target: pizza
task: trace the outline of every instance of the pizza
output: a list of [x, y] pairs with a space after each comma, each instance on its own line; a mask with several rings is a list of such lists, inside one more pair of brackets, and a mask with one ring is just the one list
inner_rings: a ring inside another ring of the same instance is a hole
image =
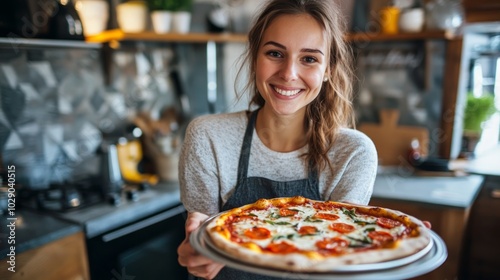
[[382, 262], [413, 256], [432, 245], [430, 232], [420, 220], [398, 211], [380, 207], [359, 205], [330, 201], [317, 201], [298, 196], [285, 198], [261, 199], [251, 204], [220, 213], [207, 222], [206, 234], [215, 248], [227, 256], [259, 266], [301, 272], [321, 272], [336, 271], [341, 267]]

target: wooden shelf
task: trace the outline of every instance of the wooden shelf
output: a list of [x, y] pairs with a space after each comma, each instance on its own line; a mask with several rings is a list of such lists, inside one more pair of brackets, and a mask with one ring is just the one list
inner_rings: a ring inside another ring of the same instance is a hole
[[[126, 33], [119, 29], [108, 30], [96, 35], [87, 37], [86, 41], [90, 43], [105, 43], [113, 41], [147, 41], [166, 42], [195, 43], [218, 42], [225, 43], [236, 42], [243, 43], [247, 41], [247, 34], [215, 33], [186, 33], [188, 34], [173, 33], [159, 34], [151, 31], [136, 33]], [[443, 39], [450, 40], [458, 37], [451, 32], [443, 31], [427, 31], [425, 32], [392, 34], [372, 33], [351, 33], [346, 35], [346, 40], [353, 42], [376, 41], [421, 40], [432, 39]]]
[[87, 37], [86, 41], [90, 43], [105, 43], [113, 41], [146, 41], [190, 43], [205, 43], [210, 41], [215, 42], [246, 42], [247, 38], [245, 34], [215, 33], [189, 33], [185, 34], [175, 33], [171, 33], [159, 34], [151, 31], [138, 33], [126, 33], [118, 29], [108, 30], [96, 35]]
[[40, 39], [22, 38], [0, 37], [0, 48], [19, 48], [38, 47], [45, 48], [43, 47], [58, 48], [85, 48], [96, 49], [101, 48], [101, 44], [79, 40], [69, 40], [47, 39]]
[[451, 40], [460, 37], [449, 31], [423, 31], [425, 32], [407, 33], [389, 34], [364, 32], [360, 33], [351, 33], [346, 35], [346, 41], [357, 42], [392, 41], [417, 40], [440, 39]]

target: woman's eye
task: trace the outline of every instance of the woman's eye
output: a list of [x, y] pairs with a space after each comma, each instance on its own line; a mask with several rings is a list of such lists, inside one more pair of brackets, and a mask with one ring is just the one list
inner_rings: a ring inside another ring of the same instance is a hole
[[307, 63], [314, 63], [318, 61], [315, 57], [304, 57], [303, 60]]
[[282, 57], [281, 53], [276, 51], [268, 51], [267, 54], [268, 55], [272, 57]]

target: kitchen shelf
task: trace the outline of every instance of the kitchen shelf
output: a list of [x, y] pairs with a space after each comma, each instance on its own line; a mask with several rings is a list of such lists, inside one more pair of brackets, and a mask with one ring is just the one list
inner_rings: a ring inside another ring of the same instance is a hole
[[99, 34], [87, 37], [86, 41], [90, 43], [106, 43], [114, 41], [152, 41], [161, 42], [194, 43], [202, 43], [213, 42], [222, 43], [239, 42], [243, 43], [247, 41], [247, 38], [245, 34], [215, 33], [189, 33], [185, 34], [175, 33], [171, 33], [159, 34], [151, 31], [136, 33], [126, 33], [119, 29], [114, 29], [105, 31]]
[[74, 40], [68, 40], [46, 39], [36, 39], [24, 38], [4, 37], [0, 37], [0, 47], [18, 48], [19, 47], [43, 47], [66, 48], [82, 48], [97, 49], [101, 48], [101, 44], [97, 42], [90, 42]]
[[459, 36], [450, 31], [425, 31], [421, 32], [409, 33], [385, 34], [382, 33], [368, 32], [350, 33], [346, 35], [346, 40], [353, 42], [360, 42], [383, 41], [397, 41], [420, 40], [438, 39], [451, 40], [457, 38]]
[[[188, 34], [172, 33], [160, 34], [150, 31], [135, 33], [126, 33], [119, 29], [115, 29], [105, 31], [99, 34], [87, 37], [86, 41], [90, 43], [107, 43], [113, 41], [147, 41], [189, 43], [204, 43], [208, 42], [227, 43], [235, 42], [238, 43], [244, 43], [248, 40], [246, 34], [218, 33], [186, 33]], [[387, 41], [416, 40], [439, 39], [451, 40], [457, 37], [453, 32], [447, 31], [423, 31], [425, 32], [411, 33], [385, 34], [372, 32], [349, 33], [345, 37], [347, 41], [355, 42], [372, 41]]]

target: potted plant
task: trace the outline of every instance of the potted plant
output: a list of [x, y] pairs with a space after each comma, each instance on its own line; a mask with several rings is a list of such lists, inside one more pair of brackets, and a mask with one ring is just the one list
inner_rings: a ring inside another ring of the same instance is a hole
[[190, 29], [191, 22], [192, 0], [170, 0], [174, 2], [174, 11], [172, 19], [172, 31], [179, 33], [188, 33]]
[[474, 151], [476, 146], [480, 139], [483, 128], [483, 123], [489, 119], [497, 111], [493, 94], [486, 94], [480, 97], [476, 97], [470, 93], [467, 96], [466, 104], [464, 112], [463, 125], [462, 150], [462, 156], [467, 158], [474, 157]]
[[151, 15], [154, 31], [158, 33], [166, 33], [170, 31], [181, 33], [187, 33], [190, 27], [191, 19], [192, 0], [148, 0], [148, 5]]
[[176, 0], [148, 0], [147, 2], [149, 10], [151, 14], [151, 18], [153, 27], [153, 30], [157, 33], [168, 33], [171, 29], [172, 15], [176, 8]]

